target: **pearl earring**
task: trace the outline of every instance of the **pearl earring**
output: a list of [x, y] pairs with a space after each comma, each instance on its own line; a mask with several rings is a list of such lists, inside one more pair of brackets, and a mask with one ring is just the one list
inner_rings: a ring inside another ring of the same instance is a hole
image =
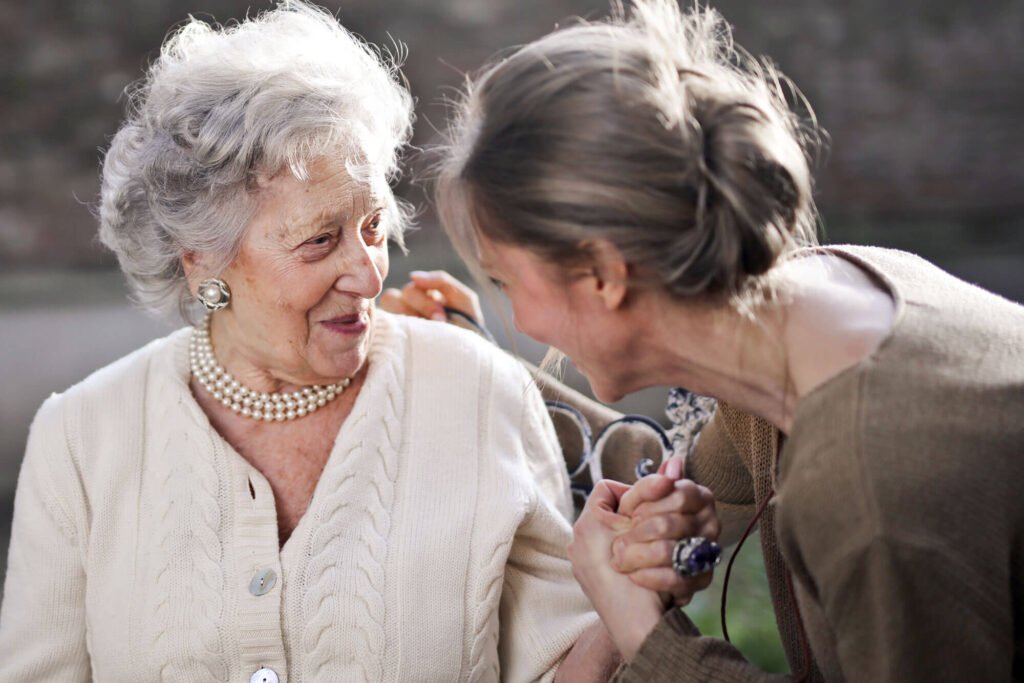
[[200, 283], [197, 290], [197, 299], [207, 310], [211, 312], [222, 309], [228, 306], [231, 298], [231, 294], [226, 282], [217, 278], [209, 278]]

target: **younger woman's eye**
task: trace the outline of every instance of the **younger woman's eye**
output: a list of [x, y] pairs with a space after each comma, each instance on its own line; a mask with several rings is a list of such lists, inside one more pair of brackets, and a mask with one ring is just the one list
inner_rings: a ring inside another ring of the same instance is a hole
[[489, 277], [490, 282], [496, 289], [500, 290], [504, 290], [505, 286], [504, 282], [498, 279], [493, 277]]

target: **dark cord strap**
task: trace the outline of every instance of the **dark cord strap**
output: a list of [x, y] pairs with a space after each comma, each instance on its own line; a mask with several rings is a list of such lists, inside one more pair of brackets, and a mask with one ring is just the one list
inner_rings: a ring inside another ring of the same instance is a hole
[[747, 526], [729, 560], [726, 571], [723, 588], [721, 602], [721, 622], [724, 639], [731, 644], [731, 640], [728, 631], [726, 613], [728, 589], [730, 579], [734, 564], [745, 542], [760, 519], [772, 498], [775, 492], [772, 492], [760, 505], [755, 514]]
[[[724, 582], [721, 601], [721, 622], [724, 639], [731, 643], [727, 625], [726, 611], [728, 590], [732, 569], [742, 547], [775, 495], [774, 489], [761, 503], [752, 519], [746, 528], [728, 562]], [[796, 618], [803, 662], [802, 670], [799, 676], [795, 679], [797, 683], [804, 683], [810, 676], [812, 664], [810, 648], [796, 596], [791, 573], [787, 566], [786, 571], [786, 580], [789, 599]]]

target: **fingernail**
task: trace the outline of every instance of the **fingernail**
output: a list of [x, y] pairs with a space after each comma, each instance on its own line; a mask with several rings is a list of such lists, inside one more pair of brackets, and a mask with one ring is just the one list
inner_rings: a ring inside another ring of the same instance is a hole
[[439, 311], [431, 314], [431, 319], [435, 321], [443, 322], [447, 321], [447, 315], [443, 311]]
[[624, 532], [630, 530], [633, 525], [633, 521], [629, 518], [624, 519], [616, 521], [613, 525], [613, 530], [620, 532]]
[[679, 479], [682, 473], [681, 470], [682, 469], [680, 460], [678, 458], [674, 458], [669, 461], [666, 471], [666, 475], [671, 479]]
[[419, 270], [415, 270], [410, 272], [410, 276], [413, 277], [425, 277], [429, 274], [427, 272]]

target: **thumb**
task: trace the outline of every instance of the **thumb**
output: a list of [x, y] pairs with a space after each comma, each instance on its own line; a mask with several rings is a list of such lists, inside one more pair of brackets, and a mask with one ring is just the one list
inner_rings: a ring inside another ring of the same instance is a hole
[[422, 289], [433, 289], [438, 291], [450, 300], [454, 298], [457, 299], [461, 293], [458, 288], [459, 283], [451, 275], [444, 271], [411, 271], [410, 278], [415, 285]]
[[620, 504], [621, 497], [628, 491], [630, 487], [622, 483], [609, 480], [601, 480], [595, 486], [587, 500], [584, 513], [588, 511], [592, 514], [604, 525], [617, 531], [629, 529], [632, 523], [630, 519], [616, 512]]
[[437, 291], [443, 296], [447, 305], [473, 318], [482, 323], [482, 312], [479, 306], [477, 295], [471, 288], [454, 277], [446, 271], [439, 270], [435, 271], [414, 271], [409, 274], [414, 285], [421, 289]]

